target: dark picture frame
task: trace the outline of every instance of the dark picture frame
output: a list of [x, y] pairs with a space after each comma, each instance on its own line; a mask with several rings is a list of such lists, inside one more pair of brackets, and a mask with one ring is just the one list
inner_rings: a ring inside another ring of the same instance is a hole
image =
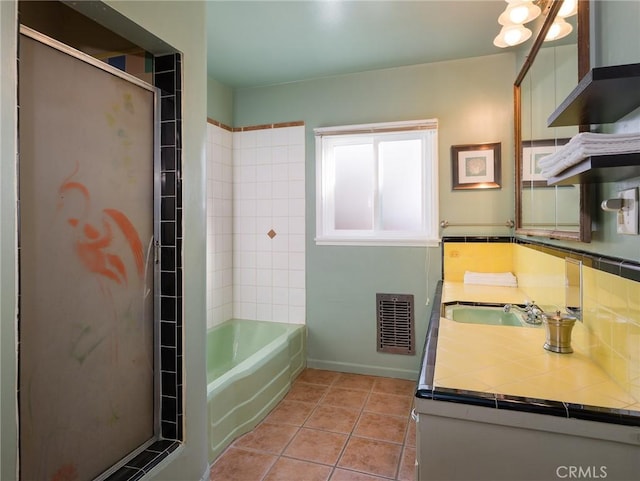
[[538, 164], [539, 160], [557, 151], [562, 146], [569, 142], [570, 138], [564, 138], [560, 139], [522, 140], [522, 188], [539, 187], [552, 187], [547, 184], [547, 179], [540, 174], [541, 169]]
[[459, 145], [451, 145], [452, 175], [452, 190], [458, 190], [481, 189], [492, 189], [501, 188], [501, 142], [491, 143]]

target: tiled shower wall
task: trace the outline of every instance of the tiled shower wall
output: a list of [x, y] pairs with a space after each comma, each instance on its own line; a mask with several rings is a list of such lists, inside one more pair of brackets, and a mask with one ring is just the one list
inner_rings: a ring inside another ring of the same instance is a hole
[[232, 193], [232, 149], [233, 135], [230, 128], [217, 124], [208, 123], [207, 128], [207, 267], [207, 328], [213, 327], [233, 317], [233, 292], [232, 263], [233, 255], [232, 230], [233, 226]]
[[299, 125], [261, 126], [234, 132], [233, 145], [233, 233], [233, 314], [235, 318], [294, 323], [305, 323], [305, 165], [304, 124]]
[[208, 278], [207, 325], [212, 327], [230, 318], [272, 321], [290, 323], [305, 323], [305, 152], [303, 123], [269, 125], [231, 129], [210, 120], [208, 127], [209, 139], [207, 156], [208, 162], [208, 245], [207, 274]]

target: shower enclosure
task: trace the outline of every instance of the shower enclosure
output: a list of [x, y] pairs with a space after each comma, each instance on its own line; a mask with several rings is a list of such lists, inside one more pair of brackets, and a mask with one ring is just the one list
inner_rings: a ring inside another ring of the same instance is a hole
[[19, 40], [19, 366], [20, 479], [80, 480], [104, 477], [156, 439], [158, 423], [156, 368], [156, 250], [158, 207], [157, 143], [156, 88], [23, 26]]

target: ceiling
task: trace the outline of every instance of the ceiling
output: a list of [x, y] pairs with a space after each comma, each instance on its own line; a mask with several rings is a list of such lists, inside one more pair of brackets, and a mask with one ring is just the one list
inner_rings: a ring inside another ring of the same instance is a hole
[[408, 1], [390, 0], [368, 1], [338, 0], [275, 1], [209, 0], [207, 6], [208, 74], [229, 87], [240, 88], [269, 85], [358, 72], [493, 54], [504, 52], [491, 43], [501, 28], [496, 19], [507, 6], [504, 0], [430, 0]]

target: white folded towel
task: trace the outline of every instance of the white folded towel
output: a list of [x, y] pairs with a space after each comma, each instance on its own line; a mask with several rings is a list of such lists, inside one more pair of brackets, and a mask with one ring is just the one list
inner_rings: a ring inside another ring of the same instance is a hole
[[517, 279], [515, 275], [510, 272], [498, 273], [483, 273], [466, 271], [464, 275], [464, 283], [466, 284], [487, 285], [496, 286], [517, 287]]
[[560, 148], [554, 153], [541, 159], [538, 164], [541, 168], [541, 175], [547, 178], [554, 176], [592, 155], [617, 154], [640, 152], [640, 134], [636, 133], [630, 134], [607, 134], [584, 132], [576, 135], [566, 144]]

